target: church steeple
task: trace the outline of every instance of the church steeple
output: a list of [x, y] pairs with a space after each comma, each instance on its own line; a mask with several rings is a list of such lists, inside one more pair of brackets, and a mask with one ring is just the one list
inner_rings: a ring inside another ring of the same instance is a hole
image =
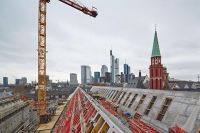
[[155, 32], [153, 46], [152, 53], [151, 57], [156, 57], [161, 56], [159, 46], [157, 34], [157, 32], [155, 28]]

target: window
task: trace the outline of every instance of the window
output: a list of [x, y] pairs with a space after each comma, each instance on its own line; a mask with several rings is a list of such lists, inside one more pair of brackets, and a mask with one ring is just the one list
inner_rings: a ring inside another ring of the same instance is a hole
[[130, 92], [123, 103], [123, 105], [125, 105], [131, 94]]
[[148, 115], [151, 109], [155, 102], [157, 98], [156, 96], [153, 96], [151, 100], [144, 113], [146, 115]]
[[135, 100], [137, 98], [138, 94], [135, 94], [133, 98], [130, 103], [129, 102], [128, 108], [130, 108]]
[[124, 92], [118, 103], [119, 105], [121, 101], [122, 100], [126, 93], [127, 92]]
[[143, 95], [140, 100], [136, 108], [135, 109], [136, 112], [137, 110], [143, 102], [146, 96], [147, 95]]
[[157, 120], [162, 121], [163, 118], [168, 108], [172, 101], [172, 99], [170, 98], [166, 98], [162, 107], [157, 117]]

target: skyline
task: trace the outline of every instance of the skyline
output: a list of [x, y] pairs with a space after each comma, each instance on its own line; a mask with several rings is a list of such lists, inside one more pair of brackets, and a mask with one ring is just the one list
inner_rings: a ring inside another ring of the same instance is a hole
[[[138, 2], [134, 1], [108, 1], [92, 1], [86, 0], [82, 2], [86, 5], [90, 5], [94, 6], [98, 9], [99, 15], [95, 18], [91, 18], [59, 2], [53, 1], [47, 5], [47, 74], [54, 80], [69, 80], [69, 73], [78, 73], [78, 80], [80, 83], [80, 77], [81, 65], [88, 65], [92, 67], [92, 72], [101, 70], [101, 65], [105, 64], [109, 67], [110, 61], [109, 54], [110, 48], [112, 45], [113, 54], [120, 59], [120, 72], [121, 72], [125, 61], [131, 66], [131, 70], [136, 76], [141, 69], [143, 75], [149, 74], [150, 58], [153, 44], [154, 28], [155, 24], [157, 24], [158, 39], [163, 63], [167, 68], [170, 76], [179, 79], [197, 81], [197, 77], [199, 73], [200, 63], [198, 59], [200, 58], [200, 46], [198, 43], [200, 40], [200, 26], [199, 28], [200, 15], [198, 7], [200, 1], [196, 0], [189, 1], [185, 0], [178, 0], [165, 2], [158, 0], [151, 2], [142, 1]], [[11, 80], [16, 78], [27, 77], [29, 81], [37, 79], [37, 29], [38, 1], [32, 0], [28, 2], [24, 0], [18, 1], [6, 1], [4, 0], [0, 6], [0, 48], [0, 63], [1, 61], [0, 71], [1, 79], [5, 76]]]

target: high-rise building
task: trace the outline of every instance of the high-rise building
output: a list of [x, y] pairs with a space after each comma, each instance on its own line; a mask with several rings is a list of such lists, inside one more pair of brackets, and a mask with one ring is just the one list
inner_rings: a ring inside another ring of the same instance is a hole
[[111, 83], [114, 83], [115, 81], [115, 58], [113, 54], [112, 55], [112, 50], [110, 50], [110, 65], [111, 79]]
[[105, 77], [105, 73], [108, 72], [108, 67], [106, 65], [102, 65], [101, 70], [101, 77]]
[[105, 75], [105, 79], [106, 83], [111, 83], [111, 73], [110, 72], [106, 72]]
[[165, 67], [164, 68], [161, 62], [161, 57], [159, 45], [157, 35], [157, 31], [155, 31], [154, 39], [153, 43], [153, 47], [151, 57], [150, 74], [150, 89], [163, 89], [167, 83], [168, 77], [167, 79], [168, 75], [167, 70]]
[[116, 77], [119, 77], [119, 58], [116, 58], [115, 61], [115, 82], [118, 82], [120, 80], [116, 80]]
[[94, 83], [99, 83], [100, 81], [100, 72], [94, 72]]
[[76, 73], [70, 73], [70, 84], [74, 85], [72, 84], [78, 84], [77, 75]]
[[124, 66], [124, 78], [125, 82], [128, 82], [130, 74], [130, 66], [129, 65], [125, 63]]
[[3, 86], [6, 87], [8, 86], [8, 77], [3, 77]]
[[81, 83], [84, 84], [91, 83], [91, 78], [92, 80], [91, 73], [91, 67], [86, 65], [82, 65], [81, 68]]
[[49, 75], [46, 75], [46, 83], [49, 84], [50, 82], [50, 80]]
[[15, 79], [15, 85], [19, 85], [20, 83], [20, 79]]
[[20, 80], [20, 84], [25, 85], [23, 84], [27, 84], [27, 78], [26, 77], [22, 77]]

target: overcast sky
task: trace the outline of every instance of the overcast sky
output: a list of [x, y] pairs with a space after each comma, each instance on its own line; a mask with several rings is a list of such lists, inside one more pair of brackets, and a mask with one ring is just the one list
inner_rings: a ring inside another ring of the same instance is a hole
[[[96, 19], [86, 15], [56, 0], [52, 0], [47, 9], [47, 74], [54, 80], [65, 80], [69, 79], [69, 73], [73, 72], [78, 74], [78, 79], [80, 82], [80, 65], [90, 65], [93, 71], [100, 71], [102, 63], [110, 67], [110, 62], [109, 51], [112, 45], [113, 54], [120, 59], [120, 72], [125, 61], [131, 66], [131, 71], [137, 76], [139, 70], [142, 70], [142, 74], [145, 75], [149, 73], [150, 58], [152, 49], [155, 23], [157, 25], [158, 37], [162, 58], [162, 62], [166, 66], [171, 77], [187, 80], [197, 80], [197, 75], [200, 74], [200, 0], [111, 0], [81, 0], [81, 2], [89, 7], [93, 6], [97, 8], [99, 14]], [[10, 82], [14, 82], [15, 78], [27, 77], [29, 81], [37, 79], [37, 52], [38, 8], [38, 0], [1, 0], [0, 5], [0, 82], [2, 82], [2, 76], [8, 76]]]

